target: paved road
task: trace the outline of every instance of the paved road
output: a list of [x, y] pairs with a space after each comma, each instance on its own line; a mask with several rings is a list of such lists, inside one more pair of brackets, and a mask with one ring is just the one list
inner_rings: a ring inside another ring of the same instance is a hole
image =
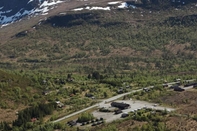
[[103, 101], [94, 105], [81, 110], [73, 113], [65, 116], [54, 121], [52, 122], [54, 123], [59, 122], [65, 119], [73, 116], [86, 111], [93, 108], [98, 106], [101, 105], [105, 104], [107, 102], [113, 101], [117, 99], [122, 97], [131, 93], [137, 92], [143, 90], [141, 89], [137, 89], [139, 90], [134, 90], [130, 92], [125, 93], [112, 97], [108, 99], [102, 100]]

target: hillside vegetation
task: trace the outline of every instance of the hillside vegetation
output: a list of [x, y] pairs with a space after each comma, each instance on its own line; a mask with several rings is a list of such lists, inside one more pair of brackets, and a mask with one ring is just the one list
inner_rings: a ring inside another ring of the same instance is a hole
[[114, 71], [121, 71], [135, 69], [146, 69], [153, 70], [157, 69], [162, 70], [167, 70], [173, 72], [187, 72], [195, 70], [196, 61], [196, 29], [195, 29], [197, 16], [193, 13], [197, 10], [194, 8], [189, 8], [194, 5], [187, 5], [176, 10], [173, 8], [157, 11], [149, 9], [143, 9], [139, 8], [135, 9], [129, 8], [125, 10], [99, 11], [84, 12], [74, 13], [70, 12], [69, 14], [52, 17], [42, 22], [28, 30], [15, 35], [12, 40], [1, 46], [0, 50], [2, 59], [1, 64], [1, 68], [12, 68], [41, 69], [45, 68], [45, 70], [51, 68], [58, 70], [72, 72], [82, 72], [89, 73], [95, 69], [102, 71], [107, 70], [111, 73]]
[[[158, 101], [162, 101], [166, 95], [172, 94], [160, 86], [165, 81], [173, 81], [179, 78], [183, 80], [192, 79], [196, 79], [197, 63], [197, 39], [196, 35], [197, 17], [196, 13], [197, 9], [193, 0], [188, 1], [184, 4], [177, 3], [172, 4], [169, 0], [164, 1], [160, 0], [154, 0], [148, 1], [144, 0], [134, 5], [138, 8], [114, 9], [110, 11], [87, 11], [75, 12], [71, 11], [66, 14], [54, 16], [41, 21], [29, 29], [15, 34], [8, 41], [0, 43], [0, 107], [2, 111], [0, 115], [2, 120], [5, 121], [0, 123], [0, 130], [49, 130], [58, 129], [79, 130], [60, 124], [51, 124], [50, 122], [58, 118], [94, 104], [98, 102], [96, 99], [104, 99], [119, 94], [120, 89], [125, 92], [144, 87], [151, 86], [159, 86], [158, 90], [152, 91], [152, 94], [147, 94], [142, 91], [132, 96], [135, 98], [140, 98], [144, 100], [155, 99], [162, 96]], [[137, 124], [127, 129], [142, 130], [159, 130], [160, 128], [166, 131], [169, 129], [165, 127], [166, 119], [159, 119], [162, 122], [157, 122], [156, 118], [150, 114], [149, 125], [145, 126], [147, 121], [136, 119], [132, 122], [124, 121], [132, 125]], [[104, 125], [102, 130], [108, 129], [117, 130], [117, 123], [110, 125]], [[9, 119], [4, 119], [9, 115], [2, 115], [10, 113], [13, 117]], [[139, 117], [148, 114], [145, 112], [139, 112]], [[62, 107], [58, 107], [57, 102], [67, 106]], [[158, 118], [161, 118], [162, 113], [158, 113]], [[87, 96], [93, 96], [97, 98], [93, 99]], [[170, 117], [164, 113], [165, 118]], [[31, 121], [36, 119], [36, 123]], [[139, 124], [140, 128], [135, 127]]]

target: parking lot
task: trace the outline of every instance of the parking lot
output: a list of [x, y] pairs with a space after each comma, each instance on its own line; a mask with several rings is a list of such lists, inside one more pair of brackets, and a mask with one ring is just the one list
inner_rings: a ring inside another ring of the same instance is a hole
[[[125, 103], [130, 104], [131, 107], [127, 109], [121, 111], [124, 113], [125, 112], [133, 112], [139, 110], [143, 108], [150, 108], [160, 110], [164, 110], [166, 109], [168, 111], [172, 111], [176, 109], [165, 107], [159, 106], [158, 104], [146, 102], [145, 101], [131, 100], [118, 100], [115, 102]], [[118, 119], [122, 119], [121, 118], [122, 113], [118, 114], [114, 114], [114, 112], [100, 112], [97, 110], [98, 111], [94, 111], [93, 114], [95, 117], [100, 118], [102, 117], [103, 118], [107, 121], [105, 122], [111, 122]], [[101, 104], [100, 103], [99, 108], [105, 107], [103, 108], [110, 109], [114, 108], [115, 107], [111, 107], [111, 103], [107, 103], [105, 104]]]

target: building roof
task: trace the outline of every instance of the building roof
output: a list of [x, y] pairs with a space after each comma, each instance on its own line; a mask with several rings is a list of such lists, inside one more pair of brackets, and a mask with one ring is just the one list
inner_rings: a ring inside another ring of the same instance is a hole
[[113, 102], [112, 101], [111, 106], [116, 107], [123, 109], [128, 108], [130, 105], [126, 103], [123, 103]]

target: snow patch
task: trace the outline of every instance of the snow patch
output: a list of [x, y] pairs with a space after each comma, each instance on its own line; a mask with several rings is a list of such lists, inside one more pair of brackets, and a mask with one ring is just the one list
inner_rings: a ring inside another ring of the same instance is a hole
[[35, 0], [28, 0], [30, 1], [26, 4], [28, 4], [34, 1]]
[[20, 11], [15, 14], [15, 15], [8, 17], [4, 16], [0, 16], [1, 20], [1, 23], [5, 25], [8, 25], [5, 23], [11, 23], [9, 22], [15, 21], [21, 18], [21, 17], [32, 13], [32, 10], [28, 11], [28, 10], [23, 11], [23, 13], [19, 13], [22, 11], [20, 9]]
[[[53, 0], [51, 1], [53, 2], [44, 1], [40, 6], [40, 7], [32, 9], [33, 10], [24, 10], [23, 8], [15, 14], [11, 16], [6, 16], [6, 13], [12, 12], [12, 10], [2, 11], [0, 11], [0, 22], [1, 28], [10, 24], [7, 23], [13, 23], [11, 22], [19, 21], [23, 16], [27, 16], [27, 15], [31, 17], [33, 16], [40, 15], [47, 15], [49, 10], [49, 7], [52, 6], [56, 5], [63, 2], [64, 1], [57, 0], [59, 1]], [[33, 1], [34, 0], [29, 0], [28, 4], [29, 3]], [[0, 10], [4, 8], [5, 7], [0, 7]], [[39, 2], [41, 2], [44, 0], [39, 0]], [[51, 7], [50, 9], [52, 9]]]
[[88, 6], [84, 9], [89, 10], [90, 10], [90, 7]]
[[93, 7], [88, 10], [110, 10], [110, 7]]
[[64, 1], [54, 1], [54, 0], [51, 2], [45, 1], [41, 4], [40, 8], [44, 7], [49, 6], [55, 5], [59, 3], [62, 3]]
[[108, 2], [108, 5], [113, 5], [123, 2], [121, 1], [117, 1], [113, 2]]
[[73, 11], [80, 11], [84, 9], [82, 8], [75, 8], [77, 9], [73, 9]]
[[84, 8], [77, 8], [72, 10], [75, 11], [81, 11], [85, 9], [88, 10], [110, 10], [110, 7], [90, 7], [88, 6]]
[[40, 14], [43, 15], [48, 15], [48, 11], [47, 13]]
[[124, 3], [120, 3], [122, 4], [117, 7], [119, 8], [123, 8], [121, 9], [131, 7], [135, 9], [136, 7], [136, 6], [128, 4], [126, 3], [128, 2], [122, 2]]
[[137, 7], [133, 5], [130, 5], [128, 6], [133, 8], [133, 9], [137, 8]]
[[128, 4], [126, 2], [122, 2], [124, 3], [120, 3], [122, 4], [117, 7], [119, 8], [128, 8]]
[[5, 27], [6, 26], [11, 25], [9, 24], [4, 24], [0, 26], [2, 27], [1, 28]]
[[42, 9], [42, 13], [47, 13], [49, 11], [48, 7], [46, 7]]

